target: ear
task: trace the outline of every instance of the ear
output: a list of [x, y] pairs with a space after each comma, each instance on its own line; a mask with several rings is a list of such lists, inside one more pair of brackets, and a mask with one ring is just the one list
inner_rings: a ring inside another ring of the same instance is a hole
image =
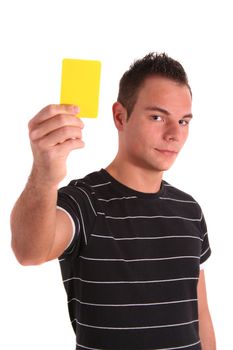
[[127, 121], [127, 112], [125, 108], [120, 102], [115, 102], [112, 107], [113, 116], [115, 125], [118, 130], [118, 131], [122, 131], [124, 129], [124, 125]]

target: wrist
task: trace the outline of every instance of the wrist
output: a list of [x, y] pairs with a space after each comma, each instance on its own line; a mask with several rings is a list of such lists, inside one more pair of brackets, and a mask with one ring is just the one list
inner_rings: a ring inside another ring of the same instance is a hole
[[30, 176], [29, 175], [28, 184], [30, 185], [34, 188], [37, 188], [41, 190], [50, 192], [53, 191], [57, 191], [58, 187], [60, 181], [56, 181], [55, 179], [48, 178], [48, 176], [46, 176], [44, 172], [39, 169], [34, 165], [33, 165]]

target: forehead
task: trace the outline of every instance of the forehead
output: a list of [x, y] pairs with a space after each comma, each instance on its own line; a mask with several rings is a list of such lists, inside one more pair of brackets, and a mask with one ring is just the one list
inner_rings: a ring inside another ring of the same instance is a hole
[[148, 104], [153, 105], [157, 105], [162, 108], [169, 109], [183, 109], [190, 113], [191, 109], [192, 100], [190, 90], [186, 85], [182, 85], [176, 82], [166, 78], [162, 77], [154, 76], [156, 77], [150, 77], [146, 79], [140, 88], [138, 93], [137, 100], [135, 106], [138, 105], [147, 107]]

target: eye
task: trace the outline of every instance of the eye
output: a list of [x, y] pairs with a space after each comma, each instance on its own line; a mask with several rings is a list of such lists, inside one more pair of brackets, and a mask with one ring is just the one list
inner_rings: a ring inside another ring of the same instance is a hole
[[163, 121], [163, 118], [161, 116], [157, 115], [153, 115], [151, 118], [156, 121]]
[[184, 119], [180, 119], [182, 120], [179, 120], [179, 124], [183, 126], [185, 126], [189, 124], [189, 120]]

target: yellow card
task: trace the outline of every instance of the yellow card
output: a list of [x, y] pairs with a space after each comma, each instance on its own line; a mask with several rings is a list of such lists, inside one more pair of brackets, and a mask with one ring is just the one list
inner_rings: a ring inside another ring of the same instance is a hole
[[101, 62], [92, 60], [68, 59], [64, 59], [62, 63], [62, 72], [61, 91], [60, 104], [73, 104], [79, 106], [80, 110], [78, 117], [83, 117], [96, 118], [98, 114], [98, 104], [99, 98], [100, 82]]

